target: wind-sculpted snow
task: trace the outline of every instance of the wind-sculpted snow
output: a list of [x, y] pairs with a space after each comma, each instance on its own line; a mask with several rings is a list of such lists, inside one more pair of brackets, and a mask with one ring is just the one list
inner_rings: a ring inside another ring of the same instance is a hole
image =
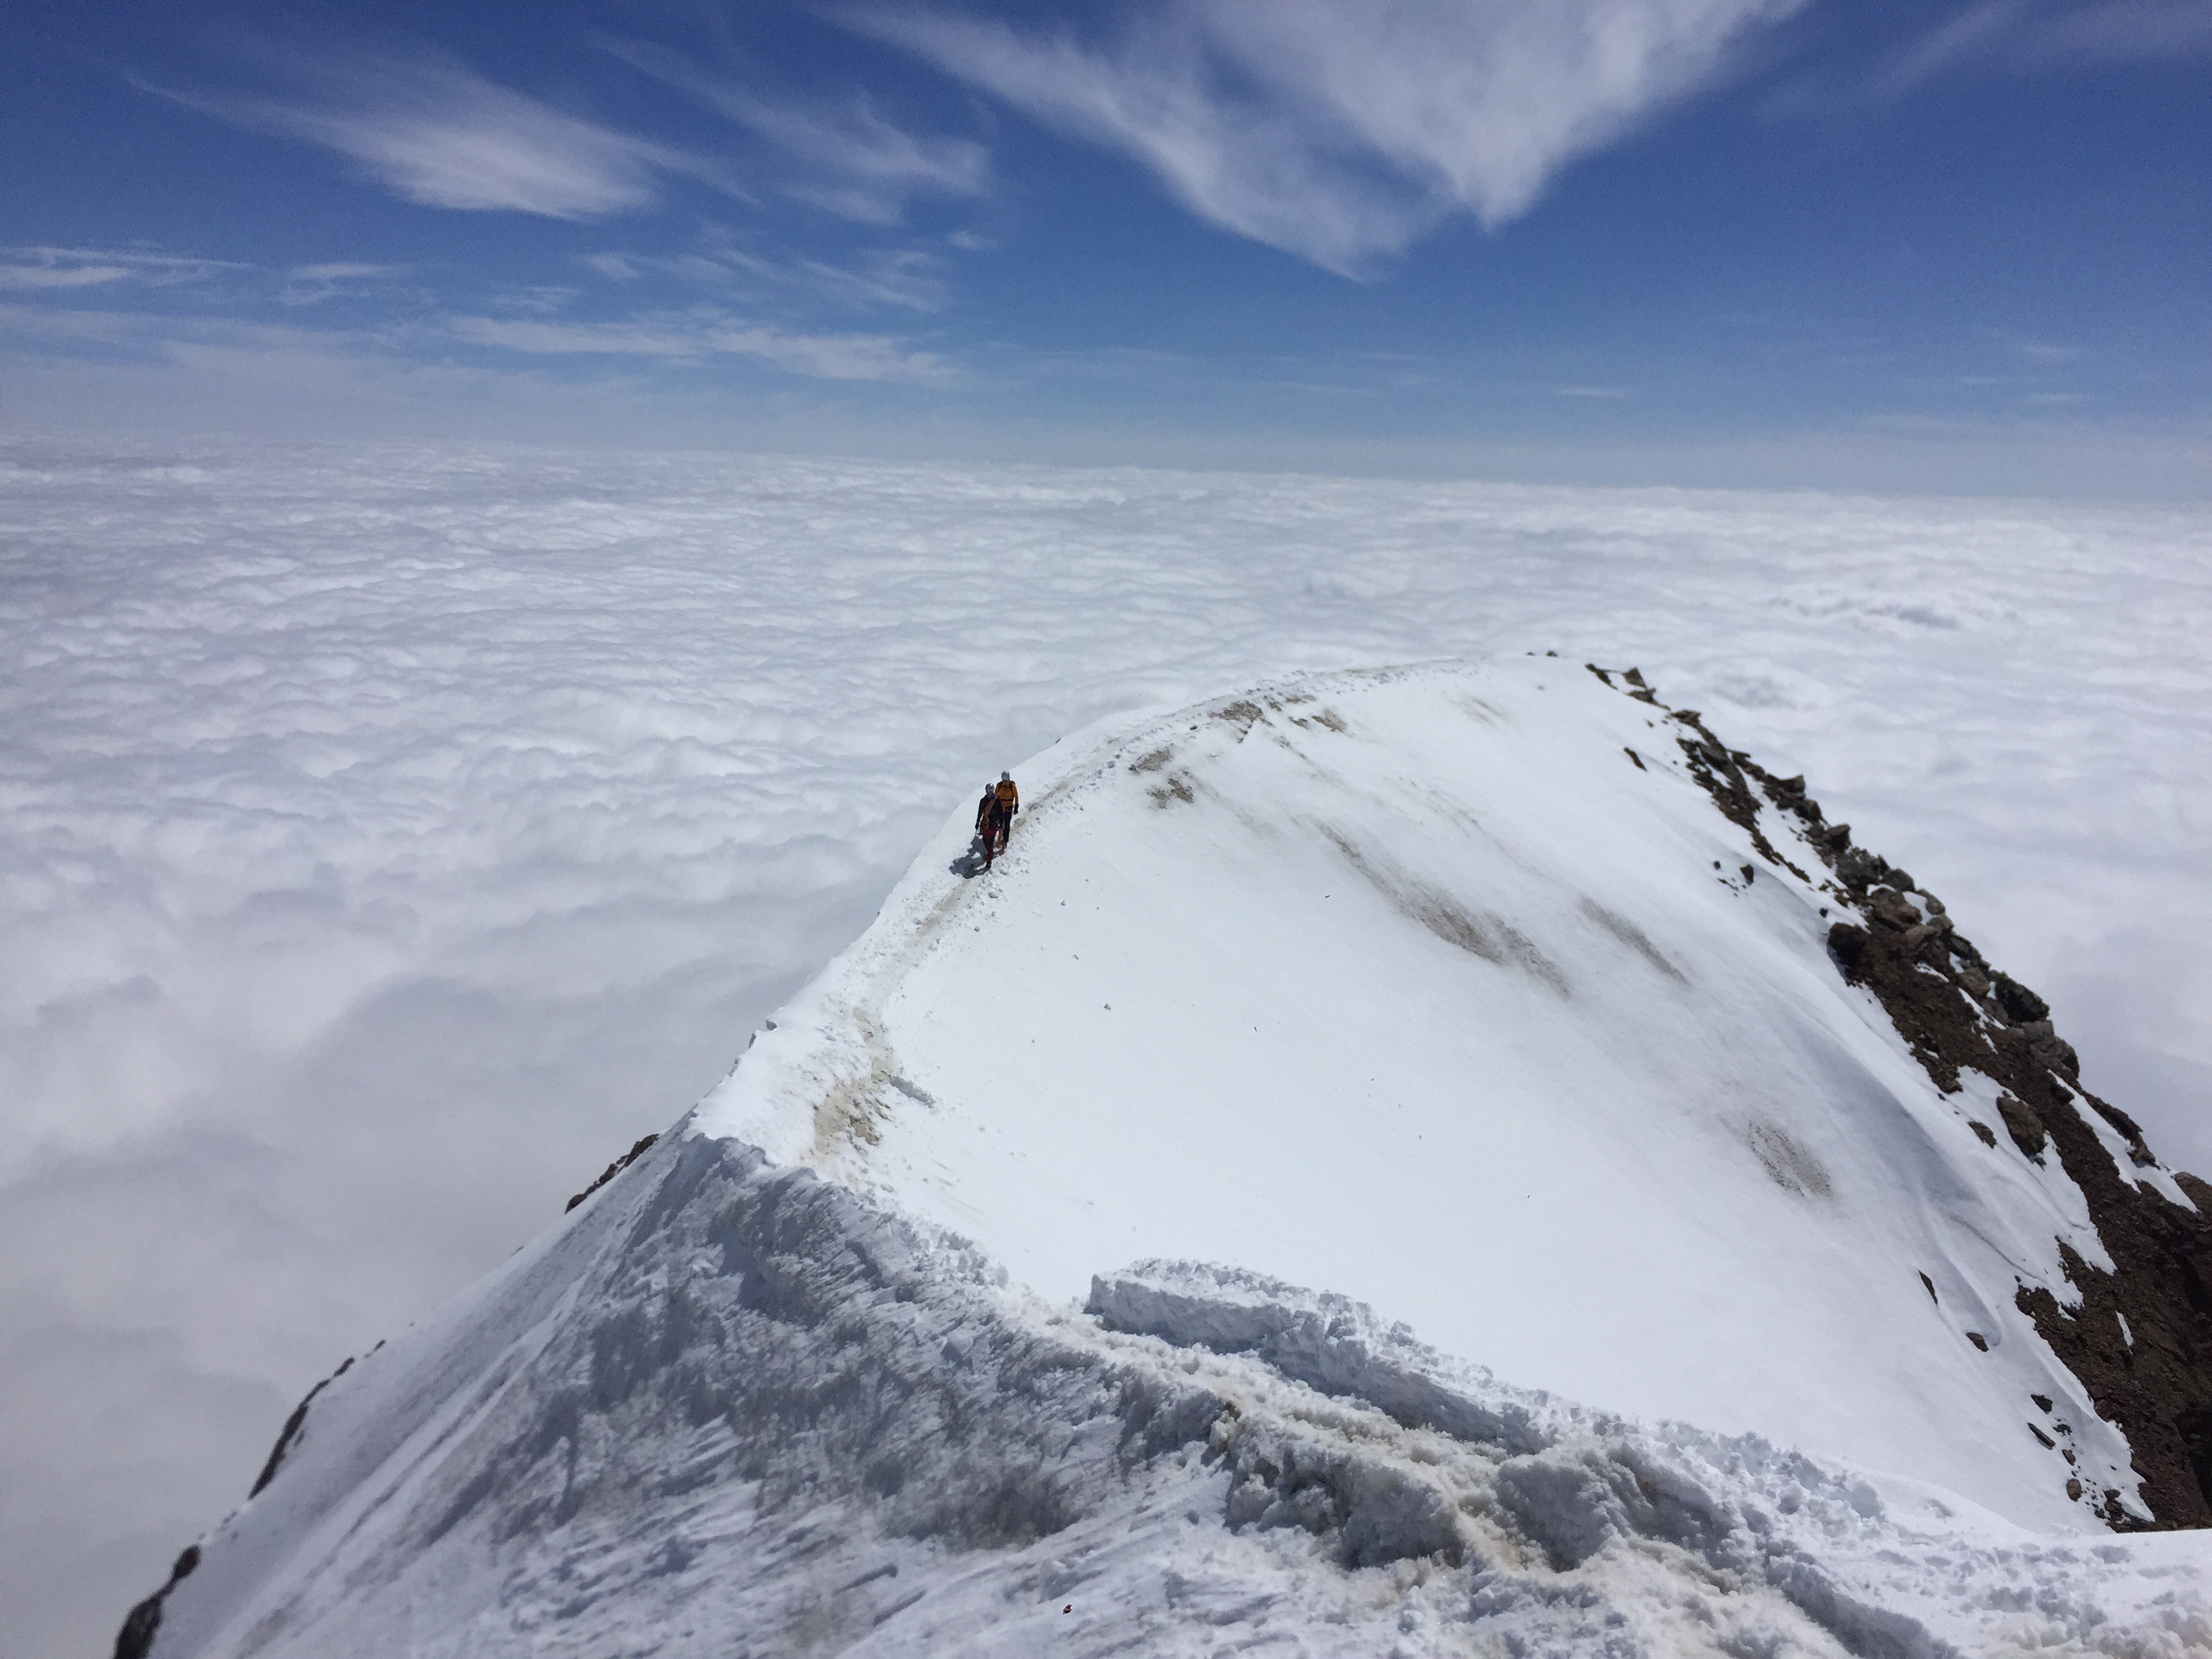
[[606, 1652], [609, 1641], [713, 1614], [696, 1650], [776, 1652], [828, 1645], [898, 1593], [830, 1594], [971, 1550], [1015, 1549], [1066, 1529], [1115, 1483], [1121, 1463], [1203, 1434], [1206, 1402], [1182, 1384], [1074, 1362], [1061, 1339], [1007, 1317], [957, 1250], [928, 1250], [908, 1227], [801, 1170], [769, 1170], [750, 1148], [690, 1139], [653, 1153], [561, 1233], [440, 1319], [369, 1356], [323, 1390], [269, 1488], [211, 1540], [204, 1564], [165, 1605], [155, 1652], [388, 1653], [399, 1627], [421, 1653]]
[[1256, 1354], [1284, 1375], [1330, 1394], [1358, 1396], [1407, 1426], [1436, 1428], [1458, 1439], [1487, 1441], [1516, 1453], [1543, 1450], [1558, 1437], [1545, 1396], [1516, 1397], [1492, 1386], [1488, 1372], [1454, 1365], [1446, 1357], [1417, 1341], [1404, 1326], [1381, 1328], [1364, 1306], [1335, 1294], [1304, 1295], [1261, 1275], [1215, 1265], [1146, 1261], [1121, 1273], [1094, 1278], [1085, 1309], [1111, 1329], [1157, 1335], [1181, 1345]]
[[1876, 1483], [1762, 1442], [1642, 1425], [1503, 1385], [1347, 1302], [1243, 1273], [1156, 1261], [1099, 1279], [1097, 1319], [1037, 1304], [969, 1248], [738, 1142], [672, 1137], [463, 1303], [357, 1362], [319, 1394], [270, 1486], [204, 1541], [201, 1562], [164, 1596], [150, 1648], [156, 1659], [537, 1656], [1215, 1654], [1274, 1644], [1313, 1656], [1426, 1653], [1933, 1656], [2033, 1650], [2166, 1659], [2212, 1639], [2201, 1563], [2175, 1558], [2166, 1539], [2052, 1544], [1902, 1482]]
[[[2024, 1523], [2073, 1527], [2153, 1521], [2126, 1438], [2019, 1304], [2024, 1290], [2081, 1307], [2069, 1260], [2112, 1268], [2081, 1189], [2063, 1167], [1985, 1140], [1999, 1086], [1971, 1073], [1946, 1093], [1869, 993], [1846, 983], [1829, 931], [1859, 901], [1829, 876], [1810, 821], [1713, 798], [1708, 737], [1634, 688], [1550, 658], [1293, 678], [1072, 737], [1024, 768], [1026, 809], [995, 872], [964, 879], [965, 816], [945, 823], [864, 939], [787, 1006], [698, 1114], [695, 1133], [729, 1134], [978, 1242], [1023, 1285], [1073, 1299], [1115, 1254], [1219, 1262], [1395, 1309], [1436, 1344], [1523, 1381], [1646, 1418], [1690, 1420], [1929, 1480]], [[1299, 1357], [1306, 1326], [1256, 1334], [1217, 1285], [1205, 1297], [1218, 1333], [1321, 1386], [1367, 1387]], [[2163, 1169], [2129, 1165], [2188, 1215], [2194, 1207]]]

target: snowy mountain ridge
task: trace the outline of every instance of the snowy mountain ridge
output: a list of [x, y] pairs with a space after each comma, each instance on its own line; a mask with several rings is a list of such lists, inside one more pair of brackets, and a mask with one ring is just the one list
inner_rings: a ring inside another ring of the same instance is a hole
[[[2189, 1518], [2190, 1431], [2160, 1402], [2197, 1386], [2185, 1295], [2202, 1187], [2162, 1170], [2124, 1117], [2082, 1093], [2046, 1012], [1980, 960], [1932, 900], [1639, 681], [1538, 659], [1316, 677], [1077, 735], [1021, 770], [1029, 807], [997, 872], [968, 878], [963, 811], [924, 851], [867, 934], [798, 996], [686, 1123], [480, 1287], [314, 1395], [267, 1485], [137, 1618], [139, 1653], [453, 1652], [1208, 1652], [1249, 1638], [1316, 1651], [1838, 1653], [2194, 1652], [2212, 1643], [2203, 1536], [2099, 1534]], [[2140, 1383], [2134, 1326], [2159, 1332], [2164, 1382]], [[1509, 1388], [1446, 1353], [1469, 1354], [1539, 1389]]]
[[[986, 884], [952, 875], [965, 826], [949, 823], [860, 945], [792, 1004], [702, 1110], [695, 1133], [731, 1133], [975, 1239], [1029, 1285], [1072, 1297], [1117, 1253], [1242, 1262], [1392, 1309], [1434, 1340], [1522, 1379], [1648, 1415], [1757, 1431], [1883, 1468], [1912, 1469], [2025, 1522], [2061, 1522], [2075, 1503], [2148, 1521], [2127, 1446], [2016, 1304], [2024, 1286], [2074, 1310], [2091, 1274], [2117, 1271], [2080, 1183], [2107, 1180], [2195, 1215], [2191, 1196], [2094, 1111], [2049, 1110], [2111, 1143], [2069, 1164], [1990, 1146], [1974, 1127], [2021, 1117], [2029, 1069], [2075, 1099], [2048, 1030], [2023, 1026], [2050, 1055], [1929, 1072], [1930, 1013], [1900, 1029], [1889, 1005], [1920, 981], [1966, 1021], [2000, 1020], [1948, 975], [1980, 973], [1949, 925], [1862, 958], [1898, 969], [1847, 988], [1831, 945], [1857, 921], [1901, 941], [1879, 912], [1905, 901], [1797, 789], [1761, 804], [1735, 760], [1697, 719], [1553, 659], [1319, 677], [1070, 738], [1030, 764], [1033, 802], [1008, 864]], [[1193, 1130], [1234, 1139], [1241, 1180], [1174, 1151]], [[1350, 1201], [1297, 1206], [1279, 1197], [1342, 1169]], [[2066, 1406], [2035, 1430], [2037, 1395]]]
[[[1838, 1471], [1760, 1441], [1644, 1426], [1502, 1385], [1412, 1341], [1352, 1304], [1224, 1270], [1157, 1264], [1101, 1280], [1087, 1319], [1006, 1291], [987, 1264], [799, 1169], [772, 1169], [756, 1150], [697, 1137], [665, 1141], [619, 1194], [518, 1259], [479, 1294], [392, 1344], [325, 1391], [278, 1480], [216, 1531], [155, 1632], [156, 1653], [864, 1653], [1210, 1652], [1237, 1633], [1285, 1632], [1312, 1653], [1460, 1650], [1471, 1626], [1527, 1652], [1613, 1654], [1626, 1629], [1684, 1652], [1944, 1654], [2000, 1650], [1984, 1639], [2073, 1651], [2177, 1654], [2212, 1638], [2187, 1537], [2040, 1540], [1926, 1488]], [[1248, 1353], [1212, 1350], [1224, 1334], [1255, 1339]]]

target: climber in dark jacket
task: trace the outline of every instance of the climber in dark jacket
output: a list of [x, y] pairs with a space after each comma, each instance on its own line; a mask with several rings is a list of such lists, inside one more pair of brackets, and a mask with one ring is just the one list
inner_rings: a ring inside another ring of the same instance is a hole
[[978, 805], [975, 818], [975, 834], [984, 856], [986, 868], [991, 867], [1000, 838], [1000, 800], [995, 787], [987, 785]]

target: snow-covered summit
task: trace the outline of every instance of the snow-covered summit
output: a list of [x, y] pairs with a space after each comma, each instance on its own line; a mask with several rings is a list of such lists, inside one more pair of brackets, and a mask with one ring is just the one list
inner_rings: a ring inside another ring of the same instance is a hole
[[2203, 1240], [2194, 1184], [2161, 1170], [2124, 1117], [2084, 1096], [2041, 1005], [1981, 960], [1935, 901], [1636, 678], [1532, 658], [1312, 677], [1073, 736], [1018, 770], [1026, 808], [996, 869], [974, 873], [964, 808], [923, 852], [866, 935], [793, 1000], [690, 1119], [474, 1291], [332, 1379], [288, 1429], [265, 1488], [204, 1541], [131, 1638], [155, 1655], [1208, 1652], [1278, 1640], [1301, 1652], [2191, 1653], [2212, 1648], [2212, 1534], [2113, 1539], [2191, 1499], [2189, 1427], [2156, 1403], [2194, 1385], [2172, 1277]]
[[[2027, 1523], [2097, 1523], [2074, 1492], [2144, 1514], [2125, 1443], [2015, 1304], [2022, 1285], [2078, 1304], [2061, 1252], [2112, 1267], [2074, 1178], [1974, 1129], [2002, 1123], [1996, 1081], [1974, 1072], [1945, 1095], [1871, 991], [1846, 984], [1828, 939], [1850, 903], [1808, 819], [1766, 803], [1743, 824], [1717, 811], [1703, 728], [1562, 659], [1526, 658], [1307, 678], [1070, 738], [1024, 769], [1029, 806], [998, 869], [973, 882], [956, 872], [967, 825], [949, 821], [861, 942], [790, 1007], [697, 1115], [692, 1133], [737, 1136], [970, 1238], [1048, 1297], [1077, 1297], [1101, 1267], [1139, 1255], [1232, 1262], [1385, 1307], [1436, 1343], [1522, 1382], [1638, 1413], [1744, 1431], [1934, 1481]], [[2122, 1161], [2125, 1176], [2191, 1204], [2162, 1170]]]

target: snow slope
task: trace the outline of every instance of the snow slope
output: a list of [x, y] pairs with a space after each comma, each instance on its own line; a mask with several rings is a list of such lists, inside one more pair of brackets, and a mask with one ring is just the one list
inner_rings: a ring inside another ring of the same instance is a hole
[[[1024, 770], [1029, 808], [998, 871], [970, 883], [949, 870], [968, 840], [963, 815], [947, 822], [864, 940], [796, 1001], [701, 1110], [694, 1133], [736, 1136], [969, 1237], [1044, 1297], [1077, 1297], [1100, 1267], [1144, 1255], [1231, 1262], [1386, 1307], [1435, 1343], [1522, 1382], [1638, 1414], [1744, 1431], [1935, 1482], [2026, 1524], [2093, 1523], [2066, 1495], [2069, 1476], [2132, 1497], [2127, 1449], [2013, 1304], [2022, 1281], [2075, 1304], [2057, 1242], [2110, 1267], [2073, 1182], [1972, 1131], [1997, 1117], [1985, 1079], [1942, 1097], [1868, 994], [1847, 988], [1825, 945], [1832, 896], [1766, 864], [1686, 774], [1675, 721], [1569, 662], [1532, 658], [1310, 678], [1066, 740]], [[2057, 1401], [2078, 1467], [2037, 1437], [2035, 1394]], [[1820, 861], [1774, 824], [1785, 856], [1810, 873]]]
[[[1974, 1135], [1975, 1085], [1947, 1099], [1826, 951], [1825, 892], [1764, 862], [1686, 770], [1667, 714], [1570, 664], [1533, 659], [1312, 677], [1070, 738], [1023, 770], [1028, 808], [996, 870], [969, 877], [964, 810], [928, 846], [866, 934], [790, 1005], [690, 1121], [467, 1296], [347, 1369], [311, 1399], [265, 1489], [212, 1532], [160, 1603], [154, 1656], [556, 1655], [1423, 1653], [2185, 1656], [2212, 1647], [2212, 1553], [2203, 1534], [2112, 1538], [2063, 1492], [2069, 1467], [2027, 1426], [2039, 1410], [2084, 1478], [2133, 1498], [2126, 1447], [2010, 1303], [2016, 1281], [2068, 1294], [2056, 1241], [2098, 1258], [2081, 1194], [2059, 1172]], [[1777, 821], [1767, 830], [1785, 860], [1822, 867]]]
[[1346, 1301], [1230, 1270], [1148, 1263], [1096, 1285], [1086, 1318], [1009, 1291], [974, 1253], [738, 1142], [671, 1137], [616, 1186], [434, 1320], [349, 1367], [318, 1395], [273, 1483], [211, 1534], [162, 1601], [152, 1653], [319, 1659], [849, 1655], [1218, 1655], [1256, 1649], [1310, 1655], [1764, 1656], [1764, 1659], [2087, 1654], [2179, 1659], [2212, 1644], [2212, 1589], [2200, 1538], [2042, 1539], [1924, 1486], [1869, 1480], [1755, 1439], [1650, 1427], [1497, 1383]]

